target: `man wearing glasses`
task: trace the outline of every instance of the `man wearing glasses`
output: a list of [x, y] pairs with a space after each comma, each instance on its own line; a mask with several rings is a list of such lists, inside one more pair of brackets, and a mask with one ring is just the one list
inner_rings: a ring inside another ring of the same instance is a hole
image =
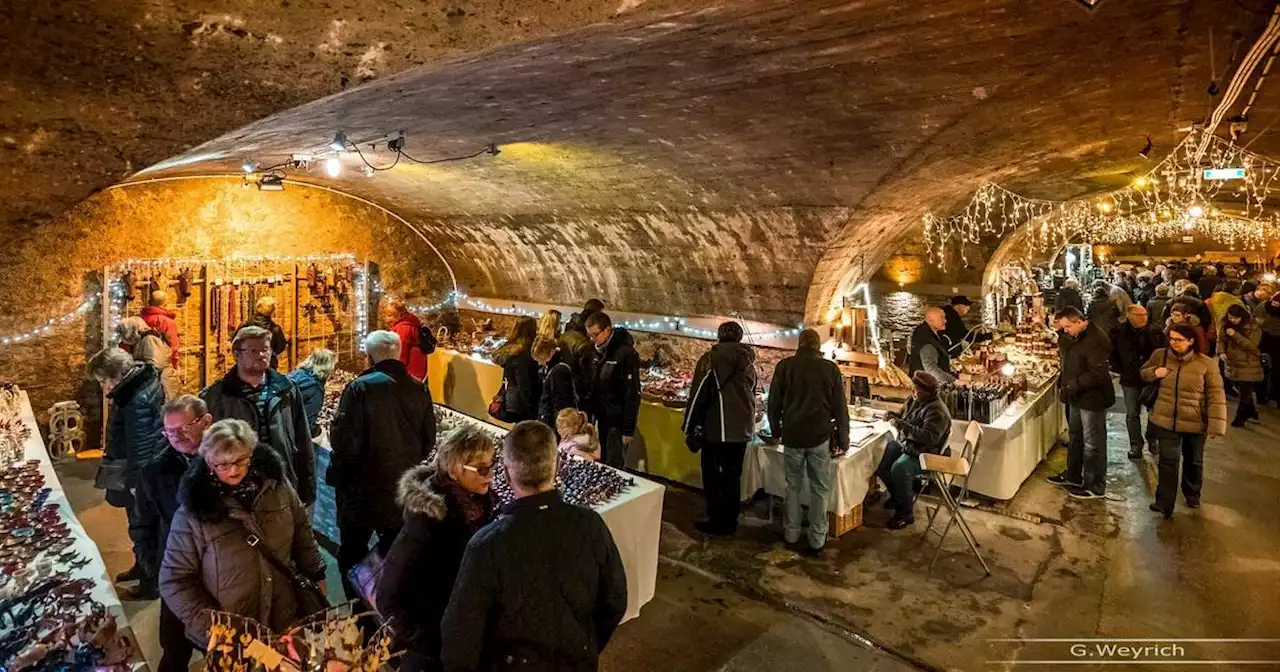
[[270, 366], [273, 355], [271, 332], [260, 327], [246, 326], [236, 332], [232, 344], [237, 366], [200, 393], [214, 421], [232, 418], [245, 421], [256, 430], [260, 442], [274, 450], [284, 465], [285, 477], [294, 488], [304, 505], [311, 508], [316, 498], [315, 457], [308, 420], [300, 393], [295, 384]]
[[426, 387], [413, 377], [400, 359], [401, 341], [395, 332], [380, 330], [368, 333], [362, 347], [372, 366], [344, 389], [331, 428], [331, 459], [325, 481], [335, 489], [340, 544], [338, 562], [348, 597], [354, 599], [361, 595], [346, 579], [346, 573], [367, 555], [373, 534], [378, 534], [378, 550], [384, 558], [403, 524], [402, 509], [396, 502], [398, 483], [404, 473], [427, 458], [435, 446], [436, 426], [432, 399]]
[[626, 452], [635, 434], [640, 402], [639, 356], [634, 346], [634, 339], [626, 329], [614, 327], [609, 316], [603, 312], [596, 312], [587, 317], [585, 325], [588, 339], [593, 343], [596, 354], [589, 393], [588, 411], [597, 428], [602, 445], [602, 458], [606, 464], [619, 468], [625, 467]]
[[[197, 454], [201, 440], [213, 421], [203, 400], [191, 395], [183, 395], [168, 402], [163, 409], [163, 435], [168, 446], [155, 460], [142, 469], [136, 492], [136, 515], [130, 522], [129, 532], [145, 575], [138, 587], [123, 595], [124, 599], [149, 600], [159, 597], [157, 579], [172, 518], [179, 507], [178, 492], [181, 478]], [[166, 604], [161, 602], [159, 618], [159, 641], [163, 651], [158, 672], [181, 672], [186, 670], [195, 649], [185, 635], [183, 623]]]

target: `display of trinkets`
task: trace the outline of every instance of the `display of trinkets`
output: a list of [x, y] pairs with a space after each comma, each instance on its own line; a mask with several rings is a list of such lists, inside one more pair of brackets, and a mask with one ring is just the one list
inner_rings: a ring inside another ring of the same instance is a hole
[[14, 463], [22, 459], [26, 442], [31, 436], [31, 426], [22, 420], [22, 402], [21, 391], [15, 384], [0, 384], [0, 467]]
[[388, 622], [366, 639], [359, 620], [370, 612], [357, 612], [354, 603], [346, 603], [331, 608], [310, 617], [287, 632], [277, 635], [253, 619], [225, 612], [214, 612], [211, 616], [210, 634], [204, 669], [208, 672], [240, 672], [254, 669], [319, 672], [336, 669], [358, 672], [377, 672], [391, 659], [392, 634]]
[[317, 417], [318, 424], [327, 431], [336, 413], [342, 393], [346, 386], [356, 378], [355, 374], [335, 368], [326, 380], [324, 386], [324, 398], [322, 407]]
[[[559, 462], [556, 484], [566, 502], [592, 508], [613, 500], [635, 484], [634, 480], [618, 471], [601, 464], [575, 458], [562, 457]], [[436, 413], [438, 436], [443, 436], [464, 424], [475, 424], [490, 432], [499, 444], [495, 462], [491, 487], [501, 504], [509, 503], [515, 498], [502, 467], [501, 439], [507, 432], [502, 428], [479, 421], [437, 404]]]

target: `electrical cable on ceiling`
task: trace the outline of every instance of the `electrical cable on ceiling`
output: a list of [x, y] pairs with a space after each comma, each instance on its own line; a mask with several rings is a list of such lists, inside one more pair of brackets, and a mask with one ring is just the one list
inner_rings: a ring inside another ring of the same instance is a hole
[[496, 144], [491, 143], [475, 153], [463, 156], [450, 157], [432, 160], [419, 160], [406, 153], [402, 150], [398, 152], [402, 156], [412, 162], [420, 164], [434, 164], [468, 159], [476, 157], [486, 153], [493, 155], [501, 153]]
[[1206, 124], [1206, 130], [1194, 154], [1194, 162], [1198, 163], [1203, 157], [1208, 148], [1215, 131], [1228, 111], [1238, 98], [1244, 86], [1263, 57], [1272, 50], [1280, 36], [1280, 2], [1277, 3], [1266, 28], [1242, 61], [1217, 107], [1214, 110]]
[[352, 146], [359, 157], [367, 167], [376, 172], [380, 172], [393, 169], [399, 163], [400, 159], [403, 155], [402, 151], [397, 151], [395, 160], [390, 165], [383, 167], [374, 166], [370, 161], [369, 162], [359, 148], [358, 144], [352, 143]]
[[1275, 61], [1278, 52], [1280, 52], [1280, 41], [1278, 41], [1275, 48], [1274, 47], [1257, 80], [1253, 91], [1243, 110], [1239, 116], [1246, 121], [1248, 120], [1248, 114], [1255, 102], [1262, 86], [1270, 71]]

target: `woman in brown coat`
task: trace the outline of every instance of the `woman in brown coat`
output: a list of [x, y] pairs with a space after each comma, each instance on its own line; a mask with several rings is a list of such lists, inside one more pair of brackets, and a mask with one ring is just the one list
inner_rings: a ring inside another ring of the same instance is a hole
[[204, 436], [199, 449], [200, 458], [184, 475], [179, 496], [181, 506], [173, 518], [159, 577], [162, 598], [184, 624], [189, 638], [204, 647], [208, 638], [211, 611], [222, 611], [252, 618], [280, 634], [309, 614], [316, 597], [280, 565], [296, 567], [296, 573], [324, 588], [325, 566], [301, 501], [284, 476], [283, 466], [270, 447], [257, 447], [257, 432], [245, 421], [229, 419], [214, 423]]
[[1155, 502], [1150, 505], [1150, 509], [1163, 514], [1166, 519], [1171, 519], [1176, 500], [1180, 457], [1182, 464], [1182, 490], [1188, 508], [1199, 508], [1203, 473], [1203, 449], [1207, 435], [1220, 436], [1226, 432], [1226, 404], [1223, 383], [1215, 360], [1197, 352], [1195, 348], [1196, 332], [1189, 324], [1175, 324], [1167, 331], [1168, 347], [1155, 352], [1142, 369], [1142, 378], [1149, 383], [1159, 381], [1158, 397], [1149, 417], [1149, 432], [1158, 445], [1158, 483]]
[[1239, 402], [1232, 426], [1241, 428], [1249, 420], [1258, 420], [1259, 416], [1254, 397], [1254, 386], [1264, 380], [1260, 348], [1261, 330], [1252, 317], [1249, 310], [1242, 305], [1233, 304], [1227, 311], [1221, 326], [1221, 333], [1218, 340], [1225, 360], [1226, 379], [1235, 383], [1239, 393]]

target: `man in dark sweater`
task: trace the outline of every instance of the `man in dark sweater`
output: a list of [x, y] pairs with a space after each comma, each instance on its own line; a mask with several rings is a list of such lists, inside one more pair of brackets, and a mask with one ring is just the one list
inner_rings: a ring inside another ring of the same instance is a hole
[[[163, 409], [164, 436], [168, 445], [167, 449], [141, 471], [136, 493], [136, 517], [130, 521], [129, 532], [145, 576], [138, 588], [130, 594], [121, 595], [126, 599], [154, 599], [159, 596], [156, 582], [172, 518], [179, 507], [178, 492], [182, 477], [197, 453], [204, 434], [213, 421], [203, 400], [193, 395], [183, 395], [168, 402]], [[185, 636], [183, 623], [163, 601], [159, 613], [159, 642], [163, 651], [158, 672], [186, 672], [195, 647]]]
[[557, 451], [554, 432], [538, 421], [519, 422], [504, 439], [503, 464], [517, 499], [504, 507], [500, 516], [477, 533], [468, 544], [441, 624], [443, 669], [452, 672], [487, 670], [596, 670], [599, 657], [627, 610], [627, 582], [619, 553], [604, 520], [595, 511], [565, 503], [555, 488]]
[[1137, 303], [1129, 308], [1127, 319], [1111, 331], [1111, 370], [1119, 375], [1126, 409], [1126, 423], [1130, 446], [1129, 459], [1140, 459], [1145, 441], [1141, 418], [1141, 405], [1139, 398], [1145, 384], [1141, 375], [1141, 369], [1153, 353], [1165, 345], [1163, 333], [1150, 324], [1147, 310]]
[[[812, 329], [806, 329], [800, 334], [797, 354], [783, 360], [776, 366], [769, 393], [767, 412], [773, 439], [783, 442], [786, 488], [784, 528], [784, 539], [789, 544], [798, 544], [802, 529], [801, 506], [808, 505], [808, 551], [815, 554], [825, 546], [828, 525], [826, 504], [831, 485], [833, 459], [847, 452], [849, 445], [849, 417], [842, 376], [836, 364], [823, 358], [820, 352], [820, 335]], [[807, 482], [807, 492], [802, 486]]]
[[1074, 308], [1065, 308], [1055, 314], [1055, 323], [1075, 341], [1062, 355], [1060, 385], [1063, 400], [1070, 408], [1069, 420], [1071, 435], [1082, 437], [1080, 449], [1076, 451], [1074, 440], [1069, 446], [1066, 471], [1048, 479], [1052, 483], [1066, 487], [1071, 497], [1081, 499], [1104, 498], [1107, 462], [1106, 412], [1114, 404], [1115, 395], [1110, 374], [1111, 343], [1109, 337]]
[[953, 357], [959, 357], [965, 350], [967, 345], [992, 340], [992, 334], [986, 332], [979, 326], [972, 329], [966, 326], [964, 319], [971, 310], [972, 300], [963, 295], [957, 295], [951, 298], [950, 304], [942, 307], [946, 319], [944, 332], [941, 336], [948, 348], [948, 356]]

